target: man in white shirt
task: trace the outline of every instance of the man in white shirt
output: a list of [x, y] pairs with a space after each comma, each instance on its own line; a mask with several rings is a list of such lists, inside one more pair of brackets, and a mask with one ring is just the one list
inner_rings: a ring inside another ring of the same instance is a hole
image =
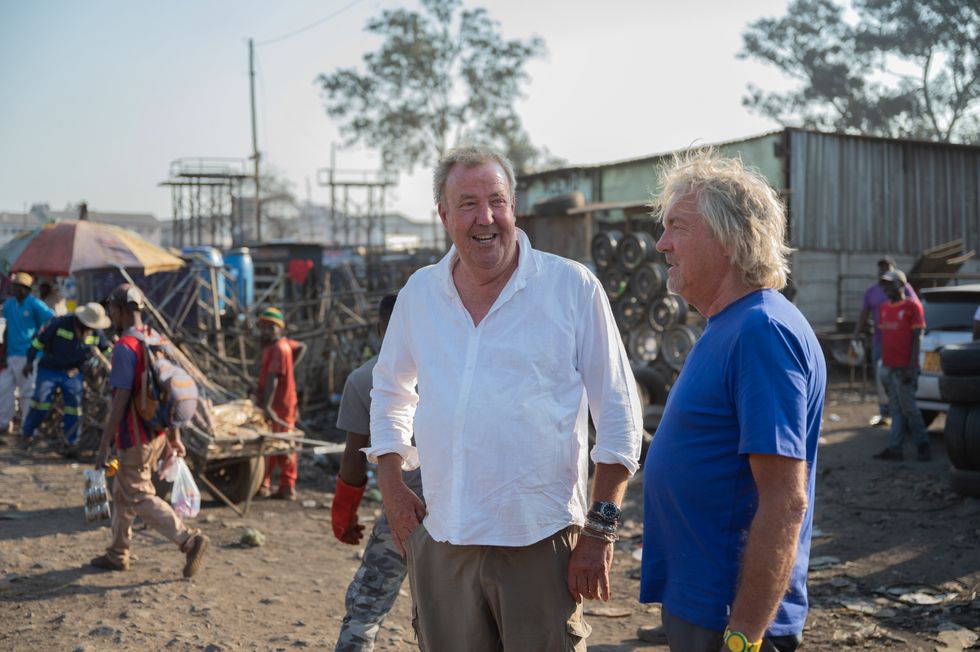
[[[515, 178], [510, 161], [486, 147], [454, 148], [439, 161], [433, 180], [439, 215], [455, 246], [438, 264], [417, 271], [401, 291], [373, 376], [370, 460], [378, 462], [379, 483], [395, 544], [406, 554], [421, 650], [582, 649], [590, 629], [582, 618], [582, 599], [609, 599], [609, 574], [621, 502], [629, 476], [637, 470], [642, 428], [641, 411], [632, 375], [605, 293], [593, 275], [582, 265], [532, 249], [526, 235], [515, 227]], [[588, 413], [591, 409], [597, 433], [591, 459], [596, 463], [591, 508], [588, 499]], [[401, 472], [420, 465], [426, 490], [425, 505], [403, 482]]]

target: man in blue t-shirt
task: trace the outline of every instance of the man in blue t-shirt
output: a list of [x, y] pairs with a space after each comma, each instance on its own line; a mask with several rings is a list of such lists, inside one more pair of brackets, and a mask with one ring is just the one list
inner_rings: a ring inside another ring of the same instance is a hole
[[722, 159], [710, 150], [690, 154], [666, 172], [662, 201], [664, 233], [657, 245], [669, 265], [668, 287], [709, 319], [703, 335], [692, 350], [668, 398], [663, 417], [647, 455], [644, 482], [645, 523], [640, 601], [661, 603], [664, 627], [671, 651], [766, 650], [792, 651], [800, 645], [807, 611], [806, 579], [812, 522], [816, 455], [826, 379], [824, 358], [813, 331], [801, 313], [779, 293], [788, 272], [784, 209], [777, 195], [757, 172], [746, 170], [740, 160]]
[[[36, 334], [46, 322], [54, 316], [54, 312], [42, 301], [31, 293], [33, 278], [25, 272], [16, 272], [11, 277], [11, 295], [3, 304], [3, 315], [5, 322], [4, 340], [6, 345], [6, 355], [5, 366], [0, 367], [0, 433], [10, 432], [15, 410], [15, 391], [20, 404], [21, 424], [26, 421], [30, 409], [29, 400], [33, 393], [35, 376], [31, 373], [24, 374], [28, 351]], [[21, 440], [22, 445], [27, 440]]]

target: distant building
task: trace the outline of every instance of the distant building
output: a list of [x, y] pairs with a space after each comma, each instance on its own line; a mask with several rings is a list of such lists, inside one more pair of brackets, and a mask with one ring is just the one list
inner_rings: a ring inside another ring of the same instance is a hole
[[0, 212], [0, 245], [4, 244], [14, 238], [18, 233], [32, 229], [39, 225], [35, 217], [29, 213]]
[[288, 225], [289, 232], [286, 237], [295, 241], [322, 242], [339, 246], [350, 246], [365, 245], [373, 247], [383, 246], [394, 249], [439, 247], [442, 243], [442, 227], [439, 223], [415, 221], [399, 213], [387, 213], [372, 220], [360, 215], [345, 216], [340, 210], [333, 214], [328, 206], [305, 203], [301, 207], [299, 216]]
[[[48, 222], [79, 219], [79, 209], [53, 210], [46, 204], [34, 204], [28, 213], [0, 212], [0, 245], [10, 241], [20, 232], [33, 229]], [[149, 213], [130, 213], [95, 211], [88, 210], [86, 217], [89, 221], [103, 223], [127, 229], [139, 235], [146, 240], [159, 246], [162, 238], [162, 223]]]

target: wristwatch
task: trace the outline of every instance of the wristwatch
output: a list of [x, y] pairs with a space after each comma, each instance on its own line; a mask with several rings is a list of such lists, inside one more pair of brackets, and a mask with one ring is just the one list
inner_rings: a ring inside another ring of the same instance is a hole
[[740, 632], [726, 628], [724, 635], [724, 641], [725, 649], [731, 652], [761, 652], [762, 640], [754, 642], [749, 642], [746, 636]]
[[610, 501], [597, 501], [592, 504], [589, 514], [595, 516], [597, 519], [613, 525], [618, 523], [622, 515], [622, 510], [614, 503]]

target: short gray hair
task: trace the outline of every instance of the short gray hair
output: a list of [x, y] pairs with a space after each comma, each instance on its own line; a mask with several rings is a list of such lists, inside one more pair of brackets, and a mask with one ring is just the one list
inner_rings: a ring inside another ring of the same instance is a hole
[[472, 144], [452, 148], [439, 159], [434, 172], [433, 181], [434, 200], [437, 205], [442, 202], [447, 179], [452, 168], [458, 164], [466, 168], [471, 169], [490, 162], [499, 164], [504, 171], [508, 181], [512, 202], [515, 196], [516, 178], [512, 163], [503, 155], [493, 148], [483, 145]]
[[786, 217], [785, 208], [777, 193], [757, 170], [746, 167], [740, 158], [725, 158], [709, 147], [677, 154], [661, 171], [663, 189], [655, 205], [659, 208], [661, 221], [672, 206], [687, 197], [694, 198], [699, 213], [716, 239], [722, 244], [745, 283], [751, 287], [781, 289], [786, 286], [789, 269], [788, 257], [793, 250], [786, 244]]

